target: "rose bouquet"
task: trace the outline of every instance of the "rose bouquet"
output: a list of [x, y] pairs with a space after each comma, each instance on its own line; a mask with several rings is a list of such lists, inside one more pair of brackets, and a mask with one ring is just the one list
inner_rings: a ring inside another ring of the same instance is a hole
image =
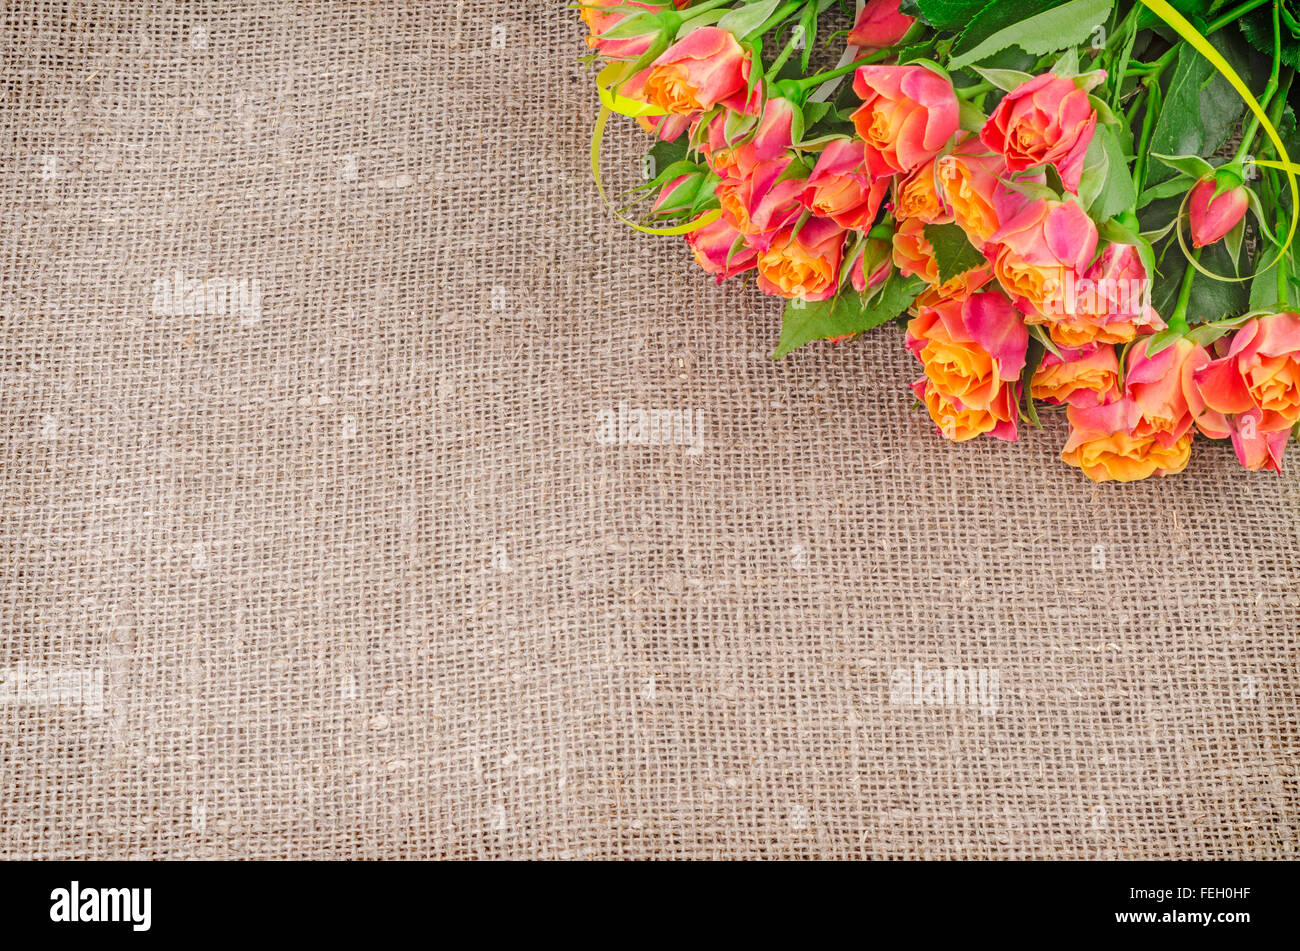
[[1300, 142], [1293, 101], [1300, 97], [1300, 4], [1287, 0], [583, 0], [603, 108], [593, 137], [592, 164], [600, 190], [599, 144], [610, 112], [633, 116], [651, 136], [644, 178], [615, 213], [644, 232], [683, 235], [699, 265], [718, 281], [753, 274], [761, 291], [786, 300], [776, 358], [812, 340], [844, 341], [889, 322], [900, 322], [923, 374], [910, 387], [943, 436], [960, 441], [983, 435], [1013, 441], [1022, 425], [1038, 426], [1039, 404], [1062, 406], [1071, 429], [1061, 457], [1095, 480], [1132, 480], [1182, 471], [1195, 436], [1230, 440], [1244, 467], [1279, 471], [1286, 442], [1300, 427], [1300, 273], [1295, 252]]

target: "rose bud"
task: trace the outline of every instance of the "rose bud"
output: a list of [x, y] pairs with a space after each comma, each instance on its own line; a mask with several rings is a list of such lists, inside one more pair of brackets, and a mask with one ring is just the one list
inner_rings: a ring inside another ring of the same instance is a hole
[[[584, 0], [579, 14], [590, 30], [587, 40], [588, 47], [611, 59], [633, 60], [645, 53], [659, 33], [660, 24], [652, 20], [647, 23], [645, 32], [636, 36], [614, 39], [601, 36], [611, 30], [627, 17], [636, 14], [641, 10], [655, 13], [668, 9], [667, 3], [651, 3], [635, 0]], [[678, 8], [684, 5], [684, 0], [674, 0]]]
[[847, 38], [847, 44], [868, 51], [878, 50], [897, 44], [912, 26], [915, 18], [899, 13], [899, 0], [867, 0]]
[[1213, 198], [1217, 185], [1214, 178], [1207, 178], [1200, 181], [1191, 189], [1189, 203], [1190, 229], [1194, 247], [1199, 248], [1216, 242], [1229, 233], [1243, 219], [1248, 207], [1248, 194], [1244, 186], [1239, 186]]
[[867, 239], [863, 243], [850, 267], [850, 280], [855, 290], [861, 293], [878, 286], [884, 282], [892, 270], [891, 247], [889, 242], [876, 239]]

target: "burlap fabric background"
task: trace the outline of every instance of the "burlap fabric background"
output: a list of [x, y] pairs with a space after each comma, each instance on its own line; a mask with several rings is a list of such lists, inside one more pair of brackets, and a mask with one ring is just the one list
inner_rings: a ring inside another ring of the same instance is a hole
[[[1200, 444], [1184, 477], [1099, 489], [1055, 459], [1065, 433], [1058, 415], [1014, 446], [987, 441], [954, 447], [937, 438], [904, 385], [918, 373], [893, 328], [853, 346], [818, 346], [772, 364], [780, 307], [745, 284], [716, 289], [692, 264], [681, 240], [635, 235], [599, 207], [585, 163], [595, 101], [576, 14], [549, 3], [219, 4], [17, 3], [4, 6], [0, 200], [2, 595], [0, 599], [0, 856], [19, 857], [1293, 857], [1300, 817], [1297, 769], [1298, 450], [1283, 478], [1241, 472], [1226, 447]], [[910, 706], [890, 691], [896, 673], [951, 669], [996, 677], [997, 696]], [[699, 448], [604, 439], [621, 406], [697, 414]], [[605, 156], [612, 180], [628, 176], [642, 134], [616, 121]], [[167, 304], [176, 273], [227, 293]]]

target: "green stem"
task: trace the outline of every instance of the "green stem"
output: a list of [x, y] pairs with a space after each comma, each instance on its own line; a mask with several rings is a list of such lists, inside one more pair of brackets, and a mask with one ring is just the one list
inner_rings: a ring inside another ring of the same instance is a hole
[[1126, 125], [1131, 128], [1135, 117], [1139, 108], [1146, 102], [1149, 94], [1150, 87], [1143, 83], [1143, 89], [1137, 90], [1132, 102], [1124, 114]]
[[[1266, 206], [1274, 208], [1275, 220], [1275, 234], [1282, 235], [1288, 226], [1286, 214], [1280, 199], [1283, 191], [1282, 175], [1270, 169], [1264, 169], [1261, 179], [1261, 185]], [[1255, 264], [1258, 269], [1265, 257], [1276, 258], [1271, 265], [1275, 270], [1275, 284], [1278, 302], [1282, 310], [1286, 310], [1288, 302], [1287, 275], [1288, 269], [1286, 255], [1274, 254], [1274, 249], [1266, 246], [1261, 242]]]
[[954, 89], [956, 96], [961, 99], [969, 99], [975, 96], [991, 91], [997, 87], [992, 83], [987, 81], [983, 81], [972, 85]]
[[893, 54], [886, 48], [847, 65], [795, 81], [795, 84], [801, 88], [808, 88], [853, 72], [861, 66], [872, 64]]
[[1142, 10], [1146, 9], [1143, 4], [1139, 2], [1135, 2], [1133, 6], [1120, 22], [1111, 31], [1107, 46], [1124, 36], [1126, 30], [1130, 23], [1139, 15]]
[[766, 67], [765, 71], [768, 75], [773, 77], [777, 76], [781, 68], [792, 54], [796, 44], [800, 38], [800, 32], [796, 31], [782, 51], [773, 62], [770, 66]]
[[[1273, 14], [1274, 46], [1272, 67], [1269, 79], [1259, 101], [1262, 110], [1267, 110], [1270, 102], [1278, 87], [1281, 53], [1280, 6], [1279, 0], [1273, 0]], [[1252, 151], [1254, 140], [1261, 124], [1258, 116], [1252, 112], [1250, 121], [1243, 133], [1241, 142], [1233, 160], [1234, 163], [1240, 161]]]
[[[1135, 75], [1140, 76], [1159, 75], [1177, 56], [1183, 43], [1176, 43], [1157, 60], [1148, 64], [1136, 64], [1125, 71], [1126, 76]], [[1214, 21], [1206, 27], [1205, 33], [1206, 37], [1271, 0], [1248, 0], [1244, 4]]]
[[1147, 102], [1138, 145], [1136, 150], [1133, 177], [1139, 196], [1144, 187], [1148, 156], [1148, 143], [1153, 132], [1155, 118], [1160, 109], [1162, 95], [1157, 77], [1151, 77], [1143, 81], [1147, 88]]
[[1148, 64], [1138, 64], [1125, 70], [1125, 75], [1158, 77], [1176, 57], [1181, 45], [1175, 44], [1157, 60]]
[[1192, 262], [1199, 262], [1202, 249], [1196, 248], [1192, 252], [1182, 279], [1174, 311], [1169, 319], [1170, 328], [1185, 332], [1188, 328], [1187, 313], [1191, 289], [1197, 271]]
[[[1277, 271], [1276, 279], [1279, 304], [1285, 309], [1289, 299], [1287, 286], [1288, 282], [1286, 260], [1281, 256], [1275, 266]], [[1275, 227], [1278, 235], [1282, 234], [1288, 223], [1280, 203], [1277, 204]]]
[[1229, 12], [1211, 23], [1207, 27], [1207, 33], [1211, 33], [1225, 26], [1271, 0], [1247, 0], [1247, 2]]

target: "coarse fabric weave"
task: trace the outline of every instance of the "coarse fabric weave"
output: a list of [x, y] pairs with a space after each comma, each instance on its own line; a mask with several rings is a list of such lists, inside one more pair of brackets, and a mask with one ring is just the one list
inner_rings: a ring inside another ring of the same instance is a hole
[[[1015, 443], [942, 441], [906, 387], [920, 372], [894, 327], [846, 345], [817, 344], [772, 363], [781, 305], [741, 279], [715, 287], [680, 239], [642, 236], [612, 219], [596, 197], [587, 160], [597, 101], [578, 14], [556, 2], [119, 3], [33, 1], [3, 6], [0, 206], [0, 856], [14, 858], [1289, 858], [1299, 835], [1300, 450], [1281, 477], [1242, 471], [1227, 445], [1198, 441], [1185, 475], [1096, 487], [1057, 459], [1066, 428], [1058, 411]], [[603, 156], [611, 188], [635, 185], [646, 138], [630, 119], [614, 119]]]

